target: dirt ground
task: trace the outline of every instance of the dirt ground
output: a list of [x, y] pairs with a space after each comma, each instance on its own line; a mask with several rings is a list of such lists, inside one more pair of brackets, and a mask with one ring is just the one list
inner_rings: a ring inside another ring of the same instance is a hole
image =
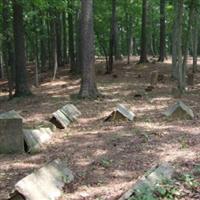
[[[73, 103], [82, 113], [82, 115], [77, 123], [73, 123], [67, 130], [57, 130], [51, 142], [45, 146], [42, 152], [35, 155], [24, 154], [22, 155], [0, 155], [0, 199], [6, 199], [14, 187], [16, 182], [44, 164], [56, 158], [60, 158], [67, 161], [68, 167], [74, 172], [75, 178], [74, 183], [66, 187], [62, 200], [114, 200], [118, 198], [142, 175], [152, 166], [157, 163], [166, 161], [171, 163], [178, 169], [182, 171], [189, 171], [195, 166], [200, 164], [200, 122], [200, 75], [198, 72], [195, 78], [195, 85], [188, 88], [188, 93], [181, 99], [194, 110], [195, 116], [194, 120], [170, 120], [165, 118], [161, 113], [178, 100], [171, 96], [171, 90], [175, 83], [170, 80], [170, 73], [171, 69], [170, 60], [164, 63], [160, 63], [144, 65], [136, 65], [136, 58], [132, 58], [130, 66], [123, 62], [116, 63], [113, 75], [104, 75], [104, 63], [97, 63], [97, 77], [98, 87], [100, 91], [106, 97], [95, 100], [80, 100], [75, 97], [79, 90], [80, 79], [76, 77], [72, 78], [67, 69], [60, 69], [58, 75], [58, 79], [52, 82], [49, 74], [43, 74], [44, 79], [39, 88], [32, 87], [34, 96], [26, 98], [14, 99], [8, 102], [2, 81], [0, 88], [0, 112], [8, 111], [13, 109], [20, 113], [25, 119], [25, 124], [38, 124], [45, 120], [49, 120], [51, 114], [62, 106], [68, 103]], [[124, 104], [132, 110], [136, 115], [134, 122], [103, 122], [103, 119], [113, 111], [118, 103]], [[156, 69], [165, 76], [164, 81], [159, 83], [152, 92], [144, 92], [144, 90], [149, 84], [149, 73]], [[140, 93], [144, 96], [140, 99], [133, 98], [136, 93]]]

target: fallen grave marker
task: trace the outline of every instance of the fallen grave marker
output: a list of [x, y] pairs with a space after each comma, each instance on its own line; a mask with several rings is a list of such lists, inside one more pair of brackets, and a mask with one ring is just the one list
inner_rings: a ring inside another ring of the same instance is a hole
[[171, 179], [174, 173], [174, 168], [170, 165], [168, 163], [164, 163], [164, 164], [154, 166], [153, 168], [146, 173], [143, 177], [139, 178], [137, 182], [123, 195], [118, 199], [121, 200], [128, 200], [135, 196], [135, 195], [142, 194], [142, 192], [150, 190], [154, 190], [157, 184], [161, 184], [163, 181]]
[[185, 104], [181, 101], [180, 100], [175, 103], [175, 104], [168, 108], [168, 110], [163, 113], [165, 116], [169, 118], [169, 117], [173, 118], [184, 119], [192, 119], [194, 118], [194, 114], [191, 108], [190, 108]]
[[23, 130], [24, 136], [25, 148], [26, 146], [25, 151], [29, 153], [35, 153], [39, 152], [42, 148], [44, 144], [45, 143], [49, 142], [53, 134], [53, 133], [50, 128], [40, 128], [38, 129], [25, 129]]
[[23, 153], [24, 151], [24, 141], [22, 129], [22, 117], [15, 111], [9, 111], [9, 112], [1, 114], [0, 117], [0, 153]]
[[68, 125], [72, 122], [78, 119], [78, 118], [81, 114], [81, 112], [72, 104], [68, 104], [64, 106], [63, 107], [52, 114], [53, 116], [50, 121], [58, 128], [63, 129], [67, 128]]
[[122, 104], [118, 104], [115, 110], [116, 111], [114, 111], [103, 121], [111, 121], [124, 120], [126, 119], [130, 121], [133, 121], [134, 117], [135, 119], [135, 114], [127, 108]]
[[10, 200], [24, 199], [31, 200], [57, 200], [62, 195], [65, 184], [67, 184], [71, 183], [74, 179], [74, 177], [71, 170], [67, 168], [63, 162], [59, 159], [56, 159], [38, 170], [27, 176], [18, 182], [15, 186], [15, 190], [13, 194], [11, 194], [11, 196]]

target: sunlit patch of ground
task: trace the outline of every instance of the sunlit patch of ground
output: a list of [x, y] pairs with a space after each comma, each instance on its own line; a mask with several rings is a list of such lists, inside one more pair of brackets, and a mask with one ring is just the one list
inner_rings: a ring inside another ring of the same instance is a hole
[[[97, 78], [99, 89], [106, 97], [92, 101], [82, 101], [72, 97], [79, 92], [80, 79], [75, 77], [71, 78], [67, 70], [60, 69], [58, 76], [60, 78], [53, 82], [48, 78], [43, 81], [40, 88], [32, 88], [34, 95], [33, 97], [17, 99], [6, 101], [7, 92], [0, 92], [0, 112], [3, 112], [14, 109], [20, 113], [25, 119], [25, 123], [34, 124], [40, 123], [44, 120], [49, 120], [51, 114], [59, 108], [67, 103], [73, 103], [83, 113], [78, 123], [72, 124], [67, 130], [61, 131], [57, 130], [52, 141], [46, 146], [42, 152], [36, 155], [0, 155], [0, 199], [4, 199], [13, 188], [15, 183], [35, 169], [40, 167], [46, 162], [59, 157], [67, 160], [70, 168], [74, 171], [75, 177], [74, 184], [65, 188], [65, 193], [62, 199], [77, 200], [85, 199], [89, 200], [100, 199], [116, 199], [155, 163], [160, 162], [167, 161], [171, 162], [181, 169], [184, 163], [194, 164], [200, 160], [200, 137], [199, 133], [200, 127], [199, 123], [200, 111], [199, 103], [200, 99], [199, 91], [200, 87], [200, 76], [197, 74], [194, 87], [189, 89], [188, 95], [184, 96], [182, 100], [190, 106], [195, 111], [195, 119], [188, 121], [182, 120], [176, 121], [168, 120], [163, 117], [162, 112], [170, 105], [177, 101], [171, 95], [171, 88], [175, 85], [170, 79], [170, 71], [171, 67], [170, 62], [144, 65], [135, 65], [136, 61], [133, 57], [131, 64], [126, 66], [125, 62], [118, 62], [115, 67], [114, 72], [117, 78], [110, 75], [103, 75], [104, 71], [104, 63], [98, 63], [97, 70], [99, 74]], [[103, 119], [113, 111], [118, 103], [123, 103], [133, 111], [136, 115], [136, 119], [133, 123], [129, 122], [103, 122]], [[139, 92], [144, 90], [149, 84], [149, 73], [156, 69], [166, 75], [166, 81], [160, 84], [151, 92], [145, 93], [142, 99], [138, 100], [134, 99], [134, 95]]]

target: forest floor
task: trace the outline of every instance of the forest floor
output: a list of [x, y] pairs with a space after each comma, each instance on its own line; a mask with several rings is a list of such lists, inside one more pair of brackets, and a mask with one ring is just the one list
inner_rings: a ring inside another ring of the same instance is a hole
[[[69, 168], [74, 172], [75, 180], [73, 184], [65, 188], [65, 195], [60, 199], [77, 200], [113, 200], [118, 198], [141, 176], [156, 163], [166, 161], [171, 163], [180, 171], [186, 173], [190, 171], [200, 164], [200, 73], [198, 73], [195, 79], [195, 85], [189, 88], [188, 92], [181, 100], [191, 107], [195, 114], [194, 120], [167, 120], [161, 113], [178, 100], [171, 96], [171, 90], [175, 83], [170, 80], [170, 71], [171, 69], [170, 60], [164, 63], [136, 65], [136, 58], [132, 58], [130, 66], [123, 62], [116, 63], [113, 75], [104, 75], [104, 63], [98, 62], [96, 66], [98, 87], [100, 91], [106, 97], [95, 100], [80, 100], [75, 97], [79, 90], [80, 80], [78, 77], [71, 77], [68, 70], [60, 68], [57, 81], [51, 81], [50, 74], [43, 74], [43, 80], [39, 88], [32, 87], [33, 97], [14, 99], [8, 102], [4, 88], [3, 82], [0, 82], [0, 112], [8, 111], [13, 109], [20, 113], [25, 119], [25, 123], [32, 125], [41, 123], [42, 121], [50, 119], [52, 113], [67, 103], [73, 103], [82, 113], [82, 115], [77, 123], [73, 123], [67, 130], [57, 130], [51, 142], [46, 146], [42, 152], [35, 155], [24, 154], [22, 155], [0, 155], [0, 200], [5, 199], [14, 187], [15, 183], [25, 176], [29, 174], [35, 169], [39, 168], [49, 161], [56, 158], [60, 158], [67, 161]], [[118, 103], [124, 104], [132, 110], [137, 116], [135, 121], [131, 122], [104, 122], [104, 118], [108, 116], [115, 108]], [[144, 90], [149, 84], [149, 79], [150, 72], [156, 69], [166, 77], [163, 83], [160, 82], [152, 92], [144, 93], [143, 99], [135, 99], [134, 95]], [[200, 199], [192, 196], [188, 194], [184, 199]]]

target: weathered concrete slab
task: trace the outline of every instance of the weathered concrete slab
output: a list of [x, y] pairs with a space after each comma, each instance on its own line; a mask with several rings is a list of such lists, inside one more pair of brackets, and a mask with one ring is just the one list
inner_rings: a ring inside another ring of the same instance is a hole
[[4, 154], [11, 153], [23, 153], [24, 151], [24, 142], [22, 128], [22, 117], [19, 115], [14, 111], [9, 111], [11, 112], [4, 113], [0, 115], [0, 153], [6, 153]]
[[[74, 177], [71, 170], [67, 168], [67, 167], [60, 159], [56, 159], [40, 169], [36, 171], [24, 178], [15, 185], [16, 194], [20, 194], [27, 200], [56, 200], [60, 198], [63, 192], [63, 187], [67, 184], [71, 183], [74, 179]], [[12, 197], [13, 200], [16, 197]]]
[[50, 128], [41, 128], [37, 129], [25, 129], [23, 130], [25, 143], [27, 147], [26, 152], [31, 153], [36, 153], [40, 151], [45, 143], [49, 142], [53, 134], [53, 133]]
[[175, 103], [175, 104], [170, 107], [169, 108], [166, 112], [162, 113], [167, 117], [177, 118], [182, 119], [192, 119], [194, 118], [194, 114], [192, 110], [193, 109], [191, 109], [185, 104], [181, 101], [180, 100]]
[[0, 119], [14, 119], [14, 118], [18, 119], [22, 119], [23, 121], [23, 118], [19, 113], [14, 110], [13, 110], [0, 114]]
[[135, 116], [135, 114], [123, 105], [122, 104], [118, 104], [116, 111], [120, 113], [125, 117], [131, 121], [133, 121], [133, 120]]
[[111, 113], [111, 115], [106, 118], [105, 121], [111, 121], [120, 120], [124, 120], [126, 119], [130, 121], [133, 121], [135, 117], [135, 114], [127, 108], [122, 104], [118, 104], [116, 109], [115, 111]]
[[72, 104], [68, 104], [64, 106], [60, 109], [53, 113], [53, 116], [51, 120], [50, 121], [54, 124], [55, 124], [57, 128], [64, 129], [72, 122], [78, 119], [78, 118], [81, 114], [81, 112]]
[[68, 104], [64, 106], [59, 110], [64, 113], [69, 120], [72, 121], [77, 120], [78, 118], [81, 114], [81, 112], [72, 104]]
[[53, 113], [53, 118], [52, 116], [51, 122], [58, 128], [63, 129], [68, 128], [66, 127], [70, 124], [70, 120], [66, 117], [64, 113], [59, 110], [57, 110], [57, 111]]
[[157, 184], [162, 183], [163, 181], [171, 179], [174, 173], [174, 168], [170, 165], [167, 163], [163, 163], [165, 164], [158, 165], [154, 167], [150, 170], [133, 185], [119, 200], [127, 200], [132, 197], [136, 194], [139, 194], [145, 191], [146, 190], [154, 190]]

